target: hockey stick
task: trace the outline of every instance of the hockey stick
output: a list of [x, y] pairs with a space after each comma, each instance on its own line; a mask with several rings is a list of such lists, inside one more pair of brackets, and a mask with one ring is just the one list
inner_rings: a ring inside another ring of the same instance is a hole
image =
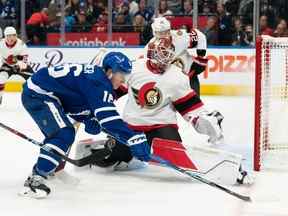
[[[238, 165], [238, 163], [232, 160], [228, 159], [223, 159], [205, 170], [198, 170], [195, 166], [193, 161], [189, 155], [188, 150], [189, 147], [186, 146], [184, 147], [181, 142], [176, 141], [157, 138], [155, 138], [154, 137], [152, 146], [154, 154], [155, 154], [163, 159], [170, 161], [170, 162], [179, 167], [186, 170], [186, 171], [198, 174], [202, 176], [207, 174], [216, 169], [222, 165], [227, 163], [235, 165]], [[236, 154], [217, 149], [213, 149], [208, 147], [197, 147], [193, 146], [190, 150], [194, 152], [198, 152], [197, 151], [214, 154], [216, 153], [217, 154], [221, 153], [229, 155], [236, 158], [237, 156]], [[180, 161], [174, 160], [178, 158], [182, 158]], [[165, 152], [169, 152], [169, 154], [167, 153]]]
[[98, 161], [103, 159], [108, 156], [111, 152], [112, 151], [108, 148], [105, 148], [96, 152], [93, 153], [88, 156], [85, 157], [77, 160], [78, 159], [72, 159], [63, 154], [59, 154], [61, 153], [55, 151], [51, 148], [45, 145], [44, 143], [40, 142], [28, 137], [24, 134], [0, 122], [0, 127], [1, 127], [22, 138], [30, 142], [35, 145], [39, 146], [42, 149], [50, 153], [54, 154], [58, 156], [62, 159], [76, 166], [81, 167]]
[[[186, 175], [201, 182], [210, 186], [218, 189], [235, 197], [240, 199], [244, 201], [250, 202], [252, 201], [250, 197], [249, 196], [245, 196], [235, 192], [229, 189], [214, 182], [200, 176], [194, 173], [192, 173], [175, 165], [170, 162], [159, 157], [155, 155], [151, 155], [151, 159], [167, 167], [175, 170], [176, 171]], [[118, 141], [124, 144], [126, 144], [120, 137], [116, 137], [111, 135], [111, 133], [104, 128], [102, 127], [103, 132], [107, 133], [108, 134], [112, 137], [116, 139]]]
[[252, 201], [250, 197], [249, 196], [245, 196], [235, 192], [214, 182], [200, 176], [194, 173], [192, 173], [187, 170], [181, 168], [157, 156], [153, 155], [152, 154], [152, 159], [165, 166], [173, 169], [194, 179], [195, 179], [203, 183], [211, 186], [221, 190], [222, 191], [227, 193], [244, 201], [250, 202]]

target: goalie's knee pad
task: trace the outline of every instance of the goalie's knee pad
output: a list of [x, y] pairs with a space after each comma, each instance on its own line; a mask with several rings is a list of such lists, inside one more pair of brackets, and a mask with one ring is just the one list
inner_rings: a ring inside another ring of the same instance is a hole
[[76, 151], [76, 158], [85, 157], [96, 151], [100, 150], [104, 148], [109, 148], [112, 150], [111, 154], [102, 160], [96, 162], [90, 165], [93, 165], [104, 168], [111, 167], [114, 165], [118, 164], [120, 162], [125, 162], [127, 163], [133, 158], [130, 151], [129, 147], [120, 143], [118, 143], [112, 138], [99, 140], [94, 140], [90, 139], [81, 141], [77, 144]]
[[217, 111], [210, 112], [212, 113], [204, 112], [200, 113], [197, 117], [193, 119], [192, 124], [197, 132], [203, 134], [208, 135], [209, 137], [209, 143], [214, 144], [224, 143], [223, 142], [223, 135], [221, 125], [224, 118], [222, 114], [221, 113]]

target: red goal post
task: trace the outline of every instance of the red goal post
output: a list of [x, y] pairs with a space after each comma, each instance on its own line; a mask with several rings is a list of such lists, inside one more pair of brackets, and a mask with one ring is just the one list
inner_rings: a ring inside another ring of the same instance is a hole
[[255, 114], [254, 147], [254, 170], [258, 171], [263, 168], [267, 167], [272, 168], [279, 168], [288, 167], [288, 95], [288, 38], [276, 38], [268, 36], [258, 36], [256, 40], [256, 55], [255, 78]]

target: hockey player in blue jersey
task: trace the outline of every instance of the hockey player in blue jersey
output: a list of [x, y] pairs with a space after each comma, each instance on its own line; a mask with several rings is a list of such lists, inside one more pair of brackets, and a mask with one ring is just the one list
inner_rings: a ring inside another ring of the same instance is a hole
[[[136, 133], [128, 128], [119, 115], [114, 104], [114, 89], [117, 89], [125, 80], [125, 75], [131, 72], [132, 65], [130, 60], [123, 54], [119, 52], [110, 52], [104, 57], [102, 67], [92, 65], [70, 64], [48, 68], [42, 68], [36, 73], [24, 84], [22, 96], [22, 102], [25, 108], [36, 123], [45, 137], [44, 143], [57, 152], [65, 154], [74, 141], [75, 135], [75, 130], [69, 118], [85, 124], [85, 131], [91, 134], [98, 134], [103, 127], [114, 136], [126, 141], [127, 148], [129, 148], [133, 156], [142, 161], [150, 161], [150, 156], [149, 147], [147, 143], [146, 136], [142, 133]], [[50, 189], [45, 183], [45, 178], [52, 173], [62, 160], [53, 154], [41, 150], [37, 161], [33, 168], [32, 173], [25, 182], [23, 191], [19, 194], [26, 196], [41, 198], [46, 196], [50, 193]]]

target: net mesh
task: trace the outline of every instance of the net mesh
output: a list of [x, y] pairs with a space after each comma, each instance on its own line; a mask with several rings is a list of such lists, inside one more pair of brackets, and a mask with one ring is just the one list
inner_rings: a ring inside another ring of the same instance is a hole
[[270, 168], [282, 166], [288, 167], [288, 126], [287, 128], [288, 120], [288, 38], [282, 38], [262, 37], [261, 50], [261, 97], [259, 113], [260, 111], [260, 152], [259, 157], [261, 168]]

